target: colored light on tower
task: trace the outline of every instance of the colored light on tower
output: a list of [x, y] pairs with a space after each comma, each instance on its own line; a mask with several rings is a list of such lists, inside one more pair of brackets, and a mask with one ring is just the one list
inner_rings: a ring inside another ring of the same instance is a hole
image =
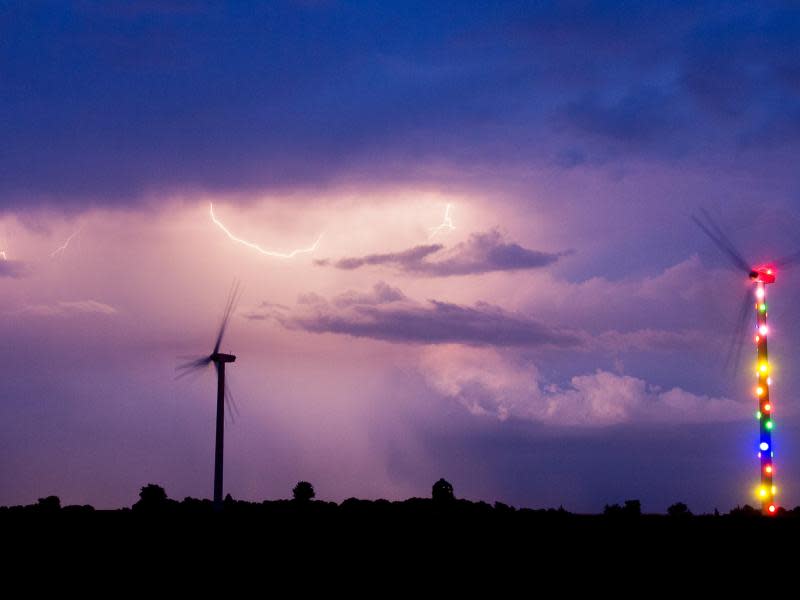
[[773, 429], [773, 423], [771, 420], [767, 420], [769, 421], [766, 421], [765, 426], [766, 429], [771, 430]]
[[766, 303], [760, 303], [758, 306], [759, 311], [763, 313], [766, 312], [767, 308], [767, 307]]
[[767, 404], [765, 404], [763, 408], [764, 412], [770, 412], [771, 410], [771, 406], [768, 402]]
[[776, 508], [774, 505], [770, 505], [768, 508], [768, 510], [769, 512], [774, 514], [776, 512]]
[[761, 300], [763, 299], [765, 294], [764, 289], [763, 287], [757, 287], [756, 290], [755, 294], [758, 299]]
[[765, 442], [761, 442], [763, 443], [760, 443], [759, 447], [761, 450], [762, 451], [767, 451], [769, 448], [769, 444]]
[[768, 332], [768, 329], [766, 325], [761, 325], [759, 328], [759, 332], [762, 336], [766, 336]]
[[773, 473], [773, 469], [772, 465], [767, 465], [765, 468], [765, 472], [768, 474], [772, 474]]
[[764, 393], [764, 388], [760, 386], [756, 388], [756, 393], [758, 396], [762, 396]]
[[759, 366], [759, 371], [762, 373], [766, 373], [768, 370], [768, 365], [766, 362], [762, 362]]

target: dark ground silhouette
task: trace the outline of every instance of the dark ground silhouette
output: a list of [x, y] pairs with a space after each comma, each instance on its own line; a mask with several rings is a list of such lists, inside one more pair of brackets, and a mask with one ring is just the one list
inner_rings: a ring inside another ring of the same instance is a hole
[[800, 533], [800, 507], [767, 518], [751, 506], [737, 507], [724, 514], [694, 515], [685, 503], [674, 503], [665, 514], [645, 514], [638, 499], [607, 505], [601, 514], [574, 514], [562, 508], [534, 509], [457, 498], [452, 485], [442, 478], [433, 485], [430, 498], [410, 498], [402, 501], [347, 499], [339, 503], [312, 499], [317, 495], [310, 482], [297, 482], [290, 499], [249, 502], [226, 496], [219, 511], [210, 499], [170, 499], [163, 487], [151, 483], [141, 488], [138, 500], [129, 508], [97, 511], [90, 506], [62, 506], [58, 497], [52, 495], [27, 506], [0, 507], [0, 525], [9, 565], [32, 566], [42, 570], [68, 564], [71, 573], [95, 573], [97, 565], [120, 570], [132, 581], [156, 571], [172, 579], [182, 574], [201, 581], [214, 574], [234, 582], [241, 578], [262, 581], [291, 574], [302, 586], [318, 584], [320, 593], [330, 593], [333, 585], [349, 591], [349, 577], [379, 575], [382, 582], [375, 592], [393, 591], [401, 581], [435, 580], [447, 582], [443, 591], [452, 596], [451, 585], [475, 593], [475, 581], [488, 579], [491, 587], [486, 597], [498, 597], [500, 582], [518, 581], [517, 585], [553, 581], [571, 589], [580, 584], [595, 592], [602, 577], [650, 573], [663, 583], [693, 574], [718, 581], [729, 580], [734, 566], [755, 550], [793, 546]]
[[[334, 520], [342, 518], [387, 519], [441, 518], [446, 519], [470, 519], [479, 520], [500, 518], [523, 523], [532, 520], [544, 520], [558, 522], [591, 520], [617, 523], [655, 520], [668, 522], [719, 519], [726, 521], [745, 518], [768, 521], [800, 521], [800, 506], [791, 509], [779, 508], [776, 516], [762, 517], [759, 510], [748, 505], [737, 506], [724, 515], [715, 509], [714, 513], [695, 515], [685, 503], [678, 502], [669, 506], [664, 513], [643, 513], [640, 501], [635, 499], [605, 506], [602, 514], [578, 514], [569, 512], [562, 507], [542, 509], [518, 508], [499, 502], [490, 503], [456, 498], [452, 484], [442, 478], [433, 485], [430, 498], [413, 498], [397, 501], [349, 498], [339, 503], [314, 499], [316, 495], [313, 484], [300, 480], [292, 490], [292, 499], [265, 500], [261, 502], [233, 499], [229, 493], [225, 496], [221, 513], [225, 515], [271, 518], [308, 518]], [[180, 501], [169, 498], [164, 488], [152, 483], [141, 488], [139, 499], [129, 508], [98, 510], [89, 505], [62, 505], [58, 496], [41, 497], [34, 505], [0, 506], [0, 519], [7, 519], [15, 515], [34, 514], [50, 514], [89, 513], [174, 516], [211, 514], [215, 512], [212, 500], [187, 497]]]

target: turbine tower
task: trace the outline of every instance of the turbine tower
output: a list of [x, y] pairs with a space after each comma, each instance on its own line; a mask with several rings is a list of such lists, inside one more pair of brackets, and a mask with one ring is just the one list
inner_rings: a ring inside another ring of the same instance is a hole
[[[775, 501], [776, 489], [774, 482], [774, 453], [772, 435], [774, 424], [773, 414], [774, 405], [771, 399], [770, 389], [772, 382], [767, 344], [769, 329], [767, 323], [768, 308], [766, 298], [766, 287], [776, 281], [777, 268], [786, 268], [800, 261], [800, 252], [760, 266], [752, 267], [742, 256], [724, 232], [713, 220], [707, 212], [701, 211], [701, 218], [693, 216], [693, 220], [727, 257], [736, 270], [747, 274], [752, 284], [755, 298], [756, 332], [754, 338], [757, 348], [757, 359], [756, 366], [757, 384], [755, 389], [758, 405], [756, 416], [759, 422], [759, 431], [758, 456], [760, 467], [760, 483], [755, 493], [761, 504], [762, 514], [769, 516], [776, 514], [778, 508]], [[746, 323], [748, 313], [753, 305], [753, 298], [748, 290], [740, 315], [740, 328]]]
[[771, 378], [769, 368], [767, 342], [768, 332], [767, 319], [766, 286], [775, 282], [774, 270], [770, 267], [760, 267], [753, 270], [749, 275], [755, 285], [757, 334], [754, 336], [757, 347], [757, 381], [756, 393], [759, 407], [756, 414], [759, 421], [759, 449], [758, 456], [760, 460], [761, 472], [761, 483], [757, 492], [762, 504], [762, 513], [767, 514], [774, 514], [777, 509], [775, 503], [775, 487], [773, 483], [774, 468], [773, 464], [774, 454], [772, 442], [772, 431], [773, 427], [772, 408], [770, 397], [770, 390]]
[[221, 343], [228, 324], [229, 319], [239, 298], [238, 285], [234, 284], [229, 295], [212, 354], [195, 359], [178, 367], [181, 372], [180, 377], [205, 368], [213, 362], [217, 375], [216, 431], [215, 437], [214, 485], [213, 498], [214, 510], [222, 509], [223, 491], [224, 417], [226, 400], [231, 401], [229, 390], [225, 381], [225, 364], [236, 361], [236, 356], [220, 352]]

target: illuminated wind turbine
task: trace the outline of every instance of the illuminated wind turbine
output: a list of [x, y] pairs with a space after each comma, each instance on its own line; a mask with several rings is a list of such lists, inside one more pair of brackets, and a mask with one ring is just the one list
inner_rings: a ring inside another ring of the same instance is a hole
[[219, 352], [221, 344], [231, 315], [239, 298], [239, 290], [238, 285], [234, 285], [229, 295], [212, 354], [191, 361], [178, 367], [181, 372], [180, 377], [205, 368], [213, 362], [217, 375], [217, 394], [214, 481], [214, 510], [220, 510], [222, 506], [223, 492], [223, 458], [224, 436], [224, 410], [226, 397], [230, 402], [230, 395], [225, 382], [225, 364], [236, 361], [236, 356]]
[[774, 484], [774, 456], [772, 433], [774, 425], [773, 414], [774, 405], [770, 397], [771, 378], [767, 347], [768, 326], [767, 319], [766, 286], [775, 283], [778, 268], [786, 268], [800, 260], [800, 252], [773, 262], [755, 266], [745, 260], [730, 240], [707, 212], [702, 211], [702, 219], [692, 215], [694, 221], [725, 255], [736, 270], [747, 274], [753, 286], [755, 302], [748, 292], [744, 300], [739, 317], [740, 328], [744, 326], [751, 306], [755, 306], [756, 316], [756, 333], [754, 337], [757, 348], [757, 385], [755, 392], [758, 402], [759, 439], [758, 456], [760, 463], [760, 484], [755, 493], [762, 504], [762, 514], [773, 515], [778, 511], [775, 502], [776, 488]]

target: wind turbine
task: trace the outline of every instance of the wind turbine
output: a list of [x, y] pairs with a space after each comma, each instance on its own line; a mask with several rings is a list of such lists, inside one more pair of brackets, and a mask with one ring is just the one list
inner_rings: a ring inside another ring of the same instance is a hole
[[[756, 365], [757, 385], [754, 391], [758, 401], [758, 409], [756, 416], [759, 422], [759, 437], [758, 456], [760, 464], [760, 484], [755, 493], [762, 504], [762, 513], [769, 516], [777, 513], [777, 506], [775, 502], [776, 488], [774, 484], [774, 454], [772, 438], [774, 423], [773, 415], [774, 405], [770, 396], [770, 389], [772, 382], [768, 357], [767, 341], [769, 330], [767, 324], [768, 307], [766, 300], [766, 286], [776, 282], [777, 271], [795, 264], [800, 258], [800, 252], [775, 261], [754, 266], [745, 260], [727, 236], [706, 211], [701, 211], [701, 218], [691, 216], [694, 221], [725, 255], [736, 270], [747, 275], [753, 287], [754, 300], [747, 292], [739, 317], [739, 329], [744, 327], [750, 307], [754, 306], [756, 315], [756, 331], [754, 338], [757, 349], [757, 361]], [[741, 349], [741, 341], [737, 346]]]
[[229, 294], [212, 354], [191, 361], [178, 367], [182, 372], [179, 377], [201, 370], [213, 363], [217, 374], [216, 436], [215, 442], [214, 485], [213, 503], [215, 510], [220, 510], [222, 506], [223, 490], [223, 459], [224, 437], [224, 411], [226, 398], [231, 399], [225, 380], [225, 364], [236, 361], [236, 356], [220, 352], [221, 344], [231, 315], [237, 303], [239, 296], [239, 285], [235, 283]]

